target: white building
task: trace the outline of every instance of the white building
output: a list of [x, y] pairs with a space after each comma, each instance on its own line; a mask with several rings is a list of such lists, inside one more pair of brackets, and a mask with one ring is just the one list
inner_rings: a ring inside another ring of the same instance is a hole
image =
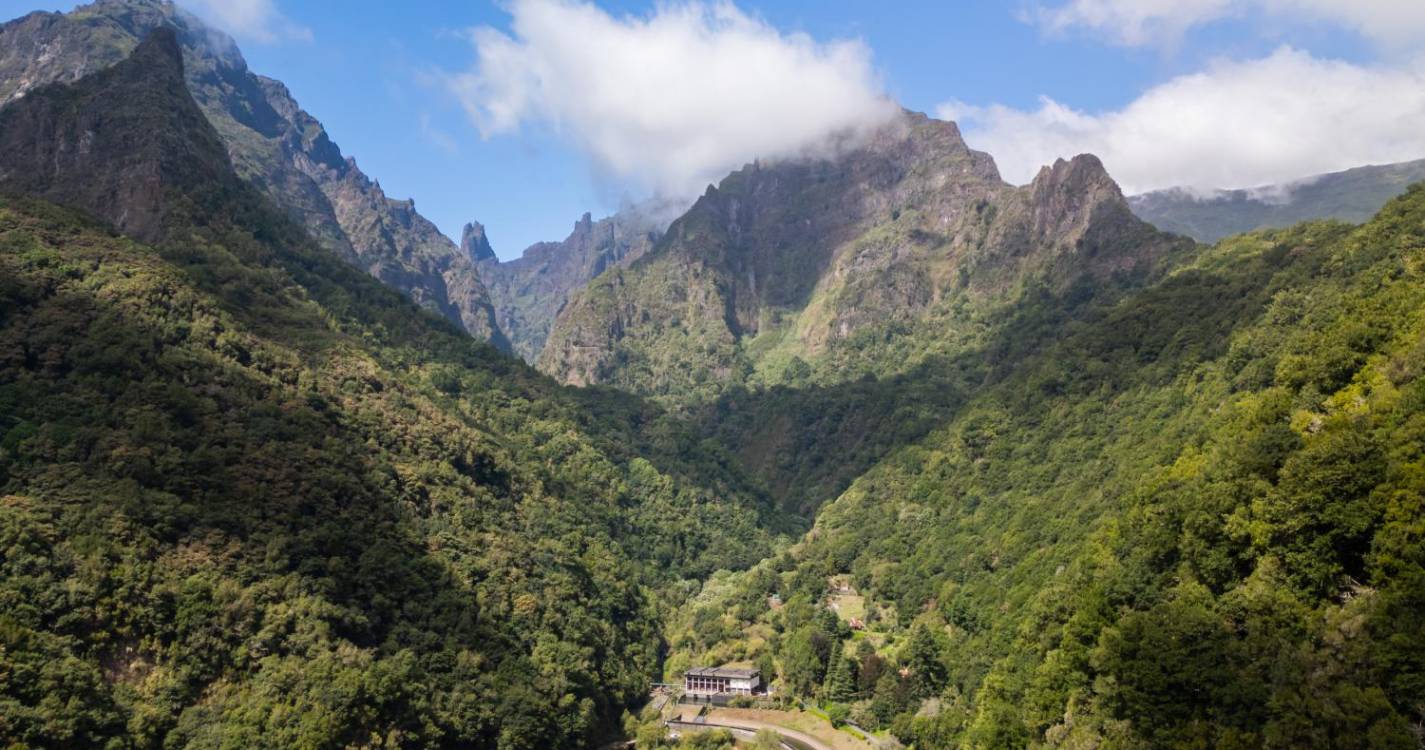
[[720, 668], [692, 668], [685, 673], [684, 693], [694, 695], [750, 695], [760, 692], [761, 685], [759, 669]]

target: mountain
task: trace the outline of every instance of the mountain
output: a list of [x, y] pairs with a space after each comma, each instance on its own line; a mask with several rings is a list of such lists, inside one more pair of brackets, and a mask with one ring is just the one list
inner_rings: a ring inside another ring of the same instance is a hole
[[542, 370], [571, 385], [610, 384], [647, 394], [709, 394], [748, 379], [777, 382], [789, 368], [827, 361], [854, 339], [923, 320], [929, 311], [964, 301], [983, 307], [1004, 303], [1033, 283], [1061, 289], [1080, 281], [1149, 277], [1186, 247], [1133, 217], [1121, 193], [1096, 158], [1085, 156], [1045, 168], [1030, 187], [1015, 188], [1003, 182], [990, 156], [969, 150], [955, 125], [908, 113], [864, 143], [846, 143], [831, 156], [748, 166], [723, 180], [674, 223], [651, 251], [627, 267], [607, 271], [563, 309], [537, 363]]
[[[641, 748], [667, 748], [666, 728], [641, 709], [652, 686], [702, 664], [754, 663], [776, 687], [770, 708], [798, 703], [855, 726], [836, 736], [918, 748], [1418, 748], [1425, 719], [1425, 185], [1412, 187], [1359, 227], [1325, 220], [1198, 245], [1142, 222], [1094, 156], [1051, 164], [1027, 187], [1006, 186], [989, 156], [967, 149], [955, 125], [910, 114], [866, 140], [846, 140], [808, 158], [748, 165], [711, 189], [665, 232], [584, 218], [568, 241], [527, 253], [525, 281], [510, 284], [510, 320], [559, 313], [539, 362], [566, 380], [620, 387], [571, 388], [470, 336], [453, 317], [377, 280], [339, 242], [362, 224], [308, 193], [263, 181], [282, 168], [211, 108], [216, 67], [166, 5], [109, 2], [67, 16], [27, 16], [31, 57], [0, 56], [16, 92], [0, 110], [0, 745], [19, 748], [596, 748], [635, 735]], [[482, 227], [471, 223], [455, 252], [471, 266], [499, 266]], [[681, 738], [681, 747], [728, 744], [708, 736]]]
[[426, 311], [334, 253], [235, 171], [225, 143], [190, 93], [179, 33], [160, 27], [124, 59], [71, 83], [35, 87], [0, 114], [0, 512], [0, 741], [12, 747], [593, 747], [646, 694], [659, 660], [661, 611], [691, 579], [750, 565], [769, 554], [777, 519], [721, 459], [663, 434], [657, 408], [622, 395], [571, 392]]
[[514, 351], [527, 361], [534, 362], [542, 350], [556, 317], [570, 298], [606, 269], [627, 265], [647, 252], [661, 234], [662, 224], [642, 207], [630, 207], [595, 223], [587, 212], [575, 225], [571, 234], [564, 241], [538, 243], [526, 249], [519, 259], [500, 263], [484, 238], [483, 228], [476, 224], [469, 225], [466, 235], [473, 252], [479, 254], [479, 269], [488, 286], [500, 329], [511, 341]]
[[[840, 421], [901, 406], [908, 421], [930, 403], [933, 423], [886, 440], [865, 432], [880, 453], [818, 511], [814, 529], [785, 551], [748, 571], [711, 582], [672, 618], [668, 672], [734, 655], [777, 675], [779, 695], [808, 701], [915, 748], [1258, 747], [1407, 748], [1419, 746], [1425, 656], [1425, 345], [1425, 186], [1415, 186], [1362, 227], [1326, 222], [1241, 236], [1191, 256], [1158, 280], [1105, 294], [1028, 294], [986, 325], [972, 345], [892, 380], [733, 392], [717, 401], [723, 440], [750, 439], [769, 471], [799, 471], [813, 482], [860, 458], [861, 442], [822, 443]], [[819, 407], [779, 446], [759, 441], [759, 427]]]
[[0, 191], [33, 195], [107, 219], [122, 233], [155, 243], [168, 235], [175, 210], [185, 219], [182, 208], [220, 192], [237, 190], [225, 149], [214, 130], [186, 92], [181, 56], [173, 31], [162, 28], [128, 58], [73, 85], [44, 87], [0, 110]]
[[490, 243], [484, 226], [477, 222], [466, 223], [463, 229], [460, 248], [462, 253], [476, 263], [491, 261], [499, 261]]
[[37, 12], [0, 26], [0, 108], [22, 99], [37, 87], [54, 82], [71, 82], [122, 60], [152, 29], [174, 28], [184, 49], [188, 87], [224, 142], [240, 175], [257, 185], [335, 253], [413, 298], [417, 303], [460, 324], [474, 336], [508, 346], [495, 321], [489, 297], [473, 261], [415, 210], [414, 202], [393, 200], [329, 139], [321, 123], [302, 110], [282, 83], [251, 73], [233, 41], [165, 0], [100, 0], [65, 14]]
[[1201, 242], [1213, 243], [1232, 235], [1267, 228], [1285, 228], [1304, 221], [1332, 218], [1359, 224], [1371, 218], [1390, 200], [1404, 193], [1408, 185], [1425, 179], [1425, 160], [1381, 166], [1369, 166], [1312, 177], [1283, 185], [1267, 186], [1246, 190], [1224, 190], [1205, 195], [1200, 191], [1181, 188], [1153, 192], [1131, 197], [1130, 204], [1136, 215], [1166, 231], [1187, 235]]

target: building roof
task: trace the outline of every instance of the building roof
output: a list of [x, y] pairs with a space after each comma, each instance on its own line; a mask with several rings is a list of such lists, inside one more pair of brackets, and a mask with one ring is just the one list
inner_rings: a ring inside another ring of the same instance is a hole
[[721, 667], [719, 668], [690, 668], [684, 675], [688, 677], [746, 679], [760, 676], [760, 670], [753, 668], [731, 668]]

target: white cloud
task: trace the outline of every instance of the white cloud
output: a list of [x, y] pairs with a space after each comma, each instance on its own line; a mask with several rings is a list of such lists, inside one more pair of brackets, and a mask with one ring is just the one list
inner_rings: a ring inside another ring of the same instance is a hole
[[1301, 14], [1320, 21], [1336, 23], [1349, 27], [1368, 38], [1394, 46], [1402, 46], [1425, 41], [1425, 3], [1418, 0], [1259, 0], [1270, 10], [1280, 15]]
[[273, 0], [181, 0], [182, 5], [209, 23], [237, 37], [263, 43], [273, 43], [286, 40], [309, 41], [313, 38], [310, 30], [293, 22], [282, 14]]
[[528, 124], [546, 124], [580, 147], [606, 175], [666, 194], [687, 195], [751, 159], [788, 156], [816, 145], [836, 133], [859, 130], [879, 123], [897, 111], [884, 95], [867, 46], [857, 41], [821, 43], [803, 34], [784, 34], [726, 2], [664, 4], [648, 17], [615, 17], [581, 0], [510, 0], [511, 34], [484, 27], [471, 32], [478, 56], [472, 71], [449, 78], [450, 86], [484, 136], [513, 132]]
[[1265, 58], [1246, 61], [1218, 61], [1199, 73], [1176, 78], [1151, 89], [1121, 110], [1086, 114], [1044, 97], [1038, 109], [1026, 111], [1000, 106], [978, 107], [952, 102], [940, 107], [939, 116], [960, 121], [970, 144], [994, 154], [1008, 180], [1026, 182], [1040, 166], [1058, 157], [1087, 152], [1097, 154], [1129, 193], [1180, 185], [1204, 189], [1252, 186], [1364, 165], [1425, 158], [1425, 66], [1371, 67], [1315, 58], [1299, 50], [1284, 48]]
[[1079, 28], [1103, 34], [1119, 44], [1138, 46], [1175, 42], [1189, 29], [1229, 17], [1253, 13], [1263, 14], [1275, 23], [1323, 22], [1345, 26], [1371, 40], [1391, 46], [1402, 46], [1425, 40], [1425, 3], [1418, 0], [1073, 0], [1051, 7], [1039, 6], [1027, 17], [1053, 33]]

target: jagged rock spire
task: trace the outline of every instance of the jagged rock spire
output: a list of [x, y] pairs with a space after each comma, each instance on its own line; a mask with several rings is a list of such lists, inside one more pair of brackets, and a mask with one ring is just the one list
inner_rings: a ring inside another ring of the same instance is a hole
[[477, 262], [492, 261], [499, 261], [488, 239], [485, 227], [481, 223], [473, 221], [466, 224], [463, 230], [461, 245], [462, 252], [473, 261]]

